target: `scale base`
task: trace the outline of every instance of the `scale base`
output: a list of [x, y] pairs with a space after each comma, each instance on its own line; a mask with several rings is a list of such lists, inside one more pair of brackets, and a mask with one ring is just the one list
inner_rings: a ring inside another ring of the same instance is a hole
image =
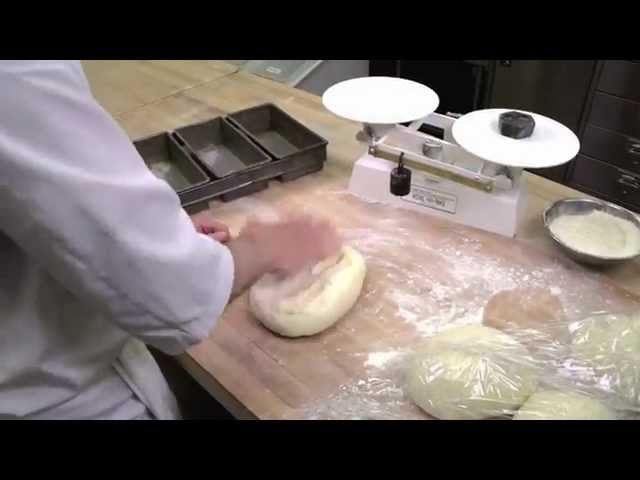
[[386, 160], [366, 154], [359, 158], [354, 166], [348, 190], [355, 195], [364, 199], [396, 206], [432, 215], [461, 224], [509, 237], [515, 237], [526, 210], [526, 175], [520, 175], [513, 189], [501, 191], [486, 192], [422, 172], [413, 170], [412, 185], [409, 195], [401, 198], [390, 194], [390, 173], [398, 165]]

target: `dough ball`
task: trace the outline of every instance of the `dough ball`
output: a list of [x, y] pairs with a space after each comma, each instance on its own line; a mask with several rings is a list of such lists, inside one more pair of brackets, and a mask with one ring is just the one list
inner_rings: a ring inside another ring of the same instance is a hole
[[525, 347], [512, 337], [495, 329], [479, 325], [474, 325], [451, 329], [428, 339], [424, 345], [411, 359], [407, 374], [407, 388], [410, 398], [421, 408], [432, 416], [441, 419], [480, 419], [500, 416], [514, 413], [537, 388], [538, 373]]
[[536, 349], [547, 348], [554, 342], [566, 340], [568, 332], [566, 323], [566, 319], [560, 299], [545, 288], [520, 288], [512, 290], [503, 291], [491, 297], [484, 309], [483, 324], [503, 331], [513, 335], [528, 346]]
[[535, 393], [530, 397], [516, 414], [513, 420], [615, 420], [616, 416], [615, 412], [597, 400], [588, 397], [577, 392], [565, 391], [542, 390]]
[[330, 327], [346, 314], [356, 302], [361, 292], [366, 274], [366, 264], [361, 254], [351, 247], [345, 246], [338, 255], [322, 261], [311, 269], [285, 279], [279, 279], [273, 275], [266, 275], [250, 288], [249, 303], [251, 311], [263, 325], [274, 332], [287, 337], [297, 337], [314, 335]]
[[575, 359], [585, 363], [593, 369], [598, 386], [605, 390], [613, 393], [634, 405], [640, 404], [640, 314], [631, 315], [611, 314], [592, 316], [571, 325], [572, 335], [572, 348]]

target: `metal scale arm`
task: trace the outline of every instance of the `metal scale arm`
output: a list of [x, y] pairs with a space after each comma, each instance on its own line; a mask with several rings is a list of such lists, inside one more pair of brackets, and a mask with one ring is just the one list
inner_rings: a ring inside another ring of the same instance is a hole
[[[451, 127], [456, 119], [445, 115], [432, 114], [425, 118], [411, 123], [408, 128], [400, 125], [388, 127], [383, 136], [366, 126], [362, 133], [369, 134], [369, 155], [399, 163], [397, 170], [401, 174], [405, 165], [410, 168], [450, 180], [460, 184], [487, 192], [491, 192], [495, 189], [510, 190], [513, 186], [513, 176], [509, 169], [491, 163], [467, 153], [452, 140]], [[442, 139], [420, 132], [421, 127], [425, 124], [443, 130], [444, 134]], [[401, 155], [403, 160], [400, 166]]]

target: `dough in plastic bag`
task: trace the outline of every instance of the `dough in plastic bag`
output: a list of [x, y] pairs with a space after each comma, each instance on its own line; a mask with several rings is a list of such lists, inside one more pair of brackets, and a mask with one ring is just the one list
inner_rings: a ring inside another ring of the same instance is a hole
[[361, 292], [366, 273], [366, 263], [361, 253], [346, 245], [338, 255], [325, 260], [310, 269], [288, 278], [280, 279], [270, 274], [263, 277], [250, 288], [249, 297], [251, 311], [261, 323], [274, 332], [287, 337], [297, 337], [314, 335], [332, 326], [350, 310], [356, 302]]
[[568, 391], [541, 390], [536, 392], [531, 396], [514, 416], [514, 420], [615, 420], [617, 417], [615, 412], [597, 400], [576, 392]]
[[441, 419], [481, 419], [513, 414], [536, 389], [539, 372], [525, 347], [512, 337], [495, 329], [480, 325], [471, 325], [452, 329], [431, 337], [411, 359], [407, 375], [407, 388], [410, 398], [421, 408], [432, 416]]
[[598, 387], [606, 391], [611, 392], [633, 405], [640, 405], [640, 314], [630, 315], [620, 314], [607, 314], [594, 316], [572, 324], [570, 328], [572, 332], [572, 348], [574, 358], [592, 368]]

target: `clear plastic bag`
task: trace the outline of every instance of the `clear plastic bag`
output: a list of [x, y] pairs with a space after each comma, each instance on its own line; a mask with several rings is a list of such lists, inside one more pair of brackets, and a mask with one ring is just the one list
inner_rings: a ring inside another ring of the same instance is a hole
[[[519, 329], [509, 326], [500, 331], [489, 327], [465, 327], [452, 329], [425, 342], [425, 346], [413, 356], [412, 364], [407, 373], [407, 389], [412, 400], [430, 415], [444, 419], [476, 419], [514, 416], [518, 419], [594, 419], [607, 420], [631, 418], [640, 410], [638, 391], [640, 384], [639, 340], [640, 323], [633, 319], [637, 316], [603, 314], [565, 325], [567, 336], [559, 324], [540, 324], [537, 329], [529, 328]], [[464, 335], [463, 332], [476, 328], [485, 335]]]
[[371, 368], [369, 376], [349, 386], [341, 386], [340, 392], [319, 408], [314, 409], [306, 418], [395, 419], [430, 418], [452, 420], [460, 419], [575, 420], [616, 420], [640, 418], [640, 363], [637, 339], [640, 331], [637, 315], [617, 314], [600, 314], [576, 321], [559, 324], [544, 324], [537, 329], [506, 326], [500, 330], [480, 324], [451, 327], [417, 341], [412, 350], [400, 349], [366, 355]]
[[479, 325], [472, 325], [448, 330], [425, 341], [419, 350], [413, 355], [406, 374], [406, 388], [411, 399], [428, 414], [437, 418], [470, 420], [501, 417], [513, 414], [536, 390], [541, 373], [540, 368], [524, 346], [512, 337], [491, 328]]

